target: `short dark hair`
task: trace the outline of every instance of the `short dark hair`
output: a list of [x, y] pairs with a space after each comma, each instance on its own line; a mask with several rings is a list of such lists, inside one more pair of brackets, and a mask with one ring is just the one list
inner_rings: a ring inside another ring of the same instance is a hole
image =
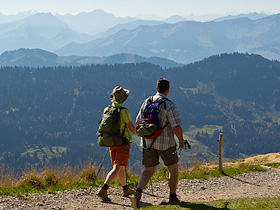
[[169, 88], [169, 80], [168, 80], [165, 78], [159, 78], [157, 82], [157, 89], [159, 93], [162, 93], [168, 90]]

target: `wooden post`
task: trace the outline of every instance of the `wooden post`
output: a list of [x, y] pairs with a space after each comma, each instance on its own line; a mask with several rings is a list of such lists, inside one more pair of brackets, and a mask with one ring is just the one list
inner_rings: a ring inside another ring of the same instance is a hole
[[220, 133], [219, 142], [219, 171], [223, 171], [223, 135], [224, 134]]

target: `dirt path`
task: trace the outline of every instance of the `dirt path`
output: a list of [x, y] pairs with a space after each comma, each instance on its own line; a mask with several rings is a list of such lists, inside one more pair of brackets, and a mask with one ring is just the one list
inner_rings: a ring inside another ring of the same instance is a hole
[[[234, 177], [234, 178], [226, 176], [218, 178], [214, 178], [209, 180], [181, 180], [178, 185], [178, 189], [177, 194], [182, 201], [189, 202], [201, 202], [222, 199], [274, 197], [280, 197], [280, 169], [273, 169], [266, 172], [250, 173], [245, 174]], [[17, 197], [5, 196], [0, 197], [0, 209], [14, 209], [30, 209], [34, 210], [43, 209], [81, 210], [88, 209], [131, 209], [129, 199], [121, 196], [122, 194], [121, 188], [110, 188], [108, 192], [112, 201], [108, 203], [102, 202], [100, 200], [96, 195], [98, 189], [93, 189], [89, 195], [89, 190], [75, 190], [59, 192], [55, 194], [29, 194], [27, 200], [21, 199]], [[159, 183], [153, 183], [153, 189], [150, 185], [144, 192], [140, 205], [142, 207], [152, 205], [156, 205], [168, 201], [169, 192], [168, 183], [166, 182], [161, 182]]]

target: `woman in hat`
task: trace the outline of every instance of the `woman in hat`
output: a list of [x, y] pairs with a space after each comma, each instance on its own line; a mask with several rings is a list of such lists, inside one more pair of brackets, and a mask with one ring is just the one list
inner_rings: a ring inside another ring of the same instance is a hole
[[[118, 177], [120, 182], [123, 187], [123, 196], [127, 197], [129, 195], [133, 194], [134, 190], [131, 189], [126, 182], [126, 167], [128, 163], [130, 151], [130, 143], [132, 143], [132, 137], [131, 133], [136, 134], [135, 126], [132, 122], [130, 114], [127, 108], [122, 108], [120, 114], [120, 130], [122, 131], [124, 130], [123, 136], [128, 140], [128, 143], [120, 146], [110, 147], [110, 152], [111, 160], [113, 167], [111, 171], [107, 175], [104, 184], [97, 195], [104, 201], [110, 201], [110, 198], [108, 196], [107, 191], [111, 183]], [[113, 90], [110, 96], [111, 101], [113, 106], [119, 108], [124, 107], [123, 104], [127, 98], [129, 94], [129, 90], [123, 88], [117, 85]]]

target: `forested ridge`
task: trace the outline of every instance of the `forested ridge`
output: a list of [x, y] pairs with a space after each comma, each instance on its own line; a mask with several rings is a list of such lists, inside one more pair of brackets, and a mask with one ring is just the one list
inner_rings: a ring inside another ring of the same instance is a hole
[[[171, 86], [169, 98], [176, 104], [183, 120], [183, 128], [193, 145], [191, 154], [202, 159], [209, 159], [217, 151], [215, 141], [218, 137], [219, 132], [223, 132], [225, 140], [224, 145], [225, 150], [224, 155], [229, 158], [238, 158], [244, 155], [248, 155], [272, 152], [279, 152], [280, 146], [279, 140], [280, 130], [280, 63], [276, 61], [271, 61], [257, 55], [232, 53], [213, 56], [198, 62], [181, 67], [167, 69], [147, 63], [131, 64], [99, 65], [91, 65], [76, 67], [43, 67], [39, 68], [21, 67], [0, 67], [0, 162], [4, 168], [24, 169], [26, 165], [34, 165], [40, 167], [47, 163], [56, 164], [62, 164], [66, 163], [76, 165], [89, 160], [93, 162], [101, 162], [105, 149], [98, 146], [96, 140], [96, 133], [99, 121], [104, 107], [110, 104], [109, 96], [113, 88], [117, 85], [130, 89], [130, 95], [124, 105], [129, 109], [133, 120], [134, 120], [142, 102], [147, 97], [155, 93], [156, 80], [160, 77], [165, 77], [170, 80]], [[141, 162], [141, 152], [137, 145], [133, 144], [133, 154], [130, 161], [131, 168]], [[210, 131], [201, 131], [204, 126], [218, 128]], [[204, 153], [199, 149], [204, 145], [208, 147]]]

